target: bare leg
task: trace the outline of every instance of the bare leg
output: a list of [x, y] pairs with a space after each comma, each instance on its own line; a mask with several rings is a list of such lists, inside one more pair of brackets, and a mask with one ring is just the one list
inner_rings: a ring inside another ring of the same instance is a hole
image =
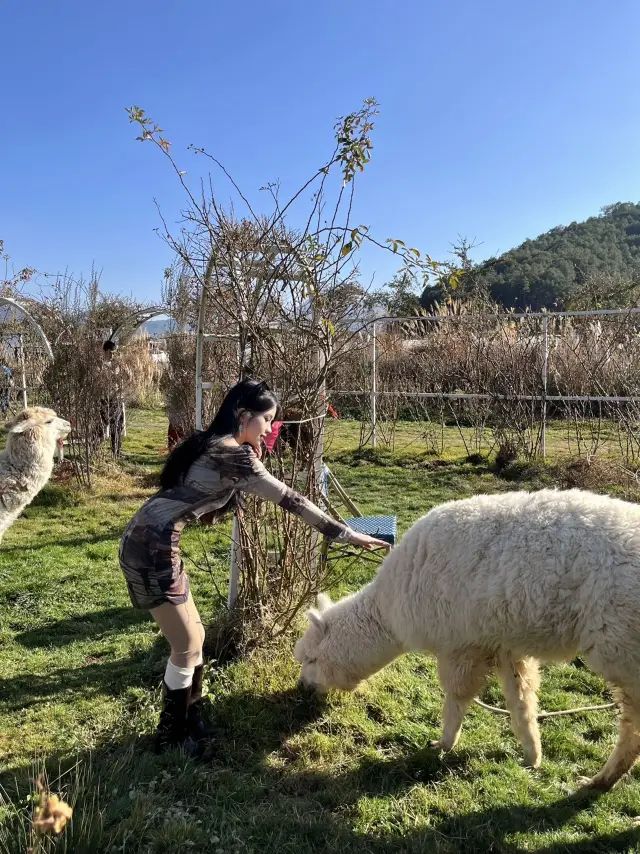
[[537, 718], [538, 710], [537, 691], [540, 683], [538, 663], [535, 659], [527, 658], [516, 660], [505, 658], [499, 664], [499, 676], [503, 689], [507, 706], [511, 714], [512, 729], [524, 748], [525, 765], [536, 768], [541, 763], [541, 749], [540, 736]]
[[456, 656], [441, 657], [438, 661], [438, 670], [440, 682], [445, 694], [443, 709], [443, 731], [440, 740], [430, 742], [432, 747], [442, 750], [451, 750], [457, 743], [464, 715], [470, 703], [482, 687], [489, 669], [489, 661], [483, 653], [467, 649]]
[[181, 605], [166, 603], [151, 610], [151, 614], [171, 647], [170, 661], [177, 667], [191, 668], [196, 666], [201, 658], [205, 634], [201, 619], [190, 592], [187, 602]]

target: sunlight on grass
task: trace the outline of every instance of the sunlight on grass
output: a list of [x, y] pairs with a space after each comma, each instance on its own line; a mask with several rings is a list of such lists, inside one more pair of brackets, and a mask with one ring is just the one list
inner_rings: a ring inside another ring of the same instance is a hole
[[[465, 723], [459, 749], [444, 757], [426, 746], [438, 731], [441, 699], [433, 660], [414, 655], [398, 660], [351, 696], [331, 695], [323, 703], [303, 697], [296, 689], [297, 669], [291, 653], [295, 635], [284, 638], [280, 644], [223, 668], [210, 667], [207, 678], [209, 711], [218, 731], [213, 761], [195, 766], [178, 752], [156, 758], [148, 749], [159, 706], [159, 684], [167, 648], [148, 615], [131, 609], [117, 559], [119, 536], [132, 513], [154, 490], [166, 442], [166, 421], [161, 412], [131, 411], [121, 469], [105, 466], [91, 494], [79, 495], [67, 486], [52, 483], [6, 534], [0, 552], [0, 853], [24, 854], [28, 843], [24, 831], [31, 780], [45, 761], [49, 778], [75, 809], [73, 819], [55, 850], [73, 852], [295, 852], [520, 852], [634, 851], [640, 842], [630, 817], [640, 813], [640, 787], [636, 774], [604, 798], [588, 801], [570, 799], [578, 775], [595, 770], [604, 760], [615, 738], [615, 717], [609, 713], [546, 720], [542, 725], [543, 767], [532, 773], [521, 766], [521, 750], [505, 719], [473, 707]], [[516, 488], [520, 484], [497, 478], [486, 463], [468, 463], [462, 442], [440, 461], [420, 445], [413, 429], [401, 427], [395, 452], [357, 453], [358, 425], [337, 421], [329, 426], [328, 459], [337, 476], [365, 513], [396, 513], [401, 532], [436, 503], [465, 495]], [[545, 670], [540, 704], [549, 709], [607, 701], [608, 692], [600, 679], [585, 669], [558, 665]], [[223, 582], [229, 553], [224, 529], [186, 532], [184, 550], [195, 555], [204, 541]], [[206, 620], [212, 620], [219, 605], [208, 574], [192, 572], [194, 595]], [[355, 589], [369, 579], [376, 565], [361, 560], [337, 593]], [[491, 681], [485, 698], [502, 703], [497, 683]]]

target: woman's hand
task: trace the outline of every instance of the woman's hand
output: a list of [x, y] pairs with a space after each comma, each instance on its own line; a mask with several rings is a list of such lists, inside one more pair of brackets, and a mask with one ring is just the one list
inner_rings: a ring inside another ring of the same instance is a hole
[[368, 550], [383, 549], [387, 551], [391, 550], [391, 545], [387, 542], [356, 531], [350, 530], [348, 540], [350, 544], [364, 548]]
[[256, 455], [256, 456], [260, 461], [262, 458], [262, 446], [260, 445], [255, 445], [248, 442], [245, 444], [248, 444], [252, 449]]

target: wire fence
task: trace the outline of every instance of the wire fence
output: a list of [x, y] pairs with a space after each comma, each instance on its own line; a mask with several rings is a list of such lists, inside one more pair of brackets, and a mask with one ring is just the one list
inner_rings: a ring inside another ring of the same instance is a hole
[[546, 455], [550, 441], [580, 455], [610, 450], [622, 455], [627, 463], [634, 464], [639, 457], [640, 389], [640, 309], [581, 312], [476, 315], [454, 314], [400, 318], [379, 318], [369, 323], [342, 356], [330, 380], [331, 395], [342, 415], [360, 421], [360, 445], [395, 445], [399, 424], [408, 425], [416, 440], [426, 442], [434, 452], [443, 452], [448, 438], [454, 434], [470, 453], [486, 453], [499, 446], [510, 445], [525, 459]]

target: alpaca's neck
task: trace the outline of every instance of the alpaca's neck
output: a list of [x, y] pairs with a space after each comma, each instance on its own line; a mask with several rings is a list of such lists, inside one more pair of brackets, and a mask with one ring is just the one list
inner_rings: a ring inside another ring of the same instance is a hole
[[13, 469], [38, 483], [45, 482], [50, 477], [53, 467], [53, 461], [55, 449], [55, 442], [41, 441], [34, 441], [21, 435], [10, 435], [7, 447], [7, 454], [9, 463]]
[[403, 652], [402, 646], [386, 624], [377, 605], [374, 585], [369, 584], [354, 596], [338, 605], [340, 611], [330, 622], [329, 635], [335, 635], [340, 648], [347, 656], [347, 668], [354, 680], [359, 681], [367, 678], [384, 667]]

